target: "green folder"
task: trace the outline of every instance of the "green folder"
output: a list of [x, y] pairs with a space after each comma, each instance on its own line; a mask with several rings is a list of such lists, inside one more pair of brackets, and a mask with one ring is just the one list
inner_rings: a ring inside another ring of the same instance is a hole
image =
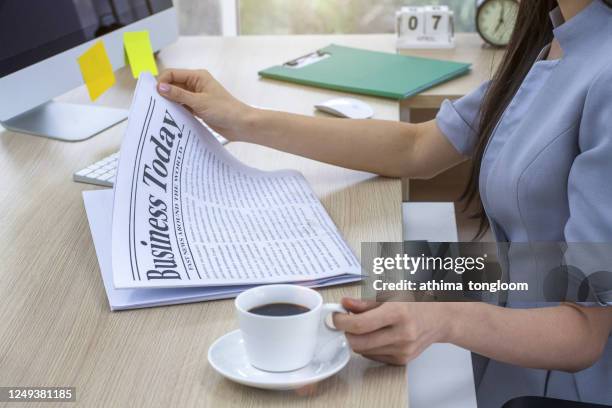
[[297, 67], [292, 67], [299, 59], [281, 65], [268, 68], [259, 72], [262, 77], [312, 86], [360, 94], [382, 97], [399, 100], [413, 96], [431, 87], [469, 72], [471, 64], [401, 55], [342, 46], [332, 44], [316, 52], [320, 56], [326, 56], [308, 64]]

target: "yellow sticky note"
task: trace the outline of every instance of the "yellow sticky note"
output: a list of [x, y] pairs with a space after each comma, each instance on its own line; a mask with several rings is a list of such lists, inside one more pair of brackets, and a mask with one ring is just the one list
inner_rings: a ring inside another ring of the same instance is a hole
[[112, 66], [108, 56], [103, 42], [99, 41], [78, 58], [78, 61], [84, 81], [87, 87], [91, 100], [94, 101], [107, 90], [115, 84], [115, 78]]
[[124, 45], [127, 58], [131, 68], [132, 75], [137, 79], [142, 72], [149, 72], [154, 75], [158, 74], [157, 66], [155, 61], [148, 31], [140, 31], [136, 32], [124, 32]]

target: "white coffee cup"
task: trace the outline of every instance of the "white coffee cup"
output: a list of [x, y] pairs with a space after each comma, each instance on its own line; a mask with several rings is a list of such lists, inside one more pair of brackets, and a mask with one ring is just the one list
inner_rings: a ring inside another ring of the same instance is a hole
[[[321, 295], [314, 290], [301, 286], [285, 284], [277, 284], [254, 287], [240, 294], [235, 300], [239, 323], [248, 359], [253, 366], [262, 370], [276, 372], [293, 371], [306, 366], [313, 360], [317, 346], [322, 346], [333, 340], [338, 336], [344, 336], [342, 332], [328, 326], [326, 322], [332, 312], [347, 313], [345, 309], [339, 304], [324, 304]], [[309, 311], [299, 314], [283, 316], [272, 316], [256, 314], [249, 311], [253, 308], [274, 303], [289, 303], [307, 307]]]

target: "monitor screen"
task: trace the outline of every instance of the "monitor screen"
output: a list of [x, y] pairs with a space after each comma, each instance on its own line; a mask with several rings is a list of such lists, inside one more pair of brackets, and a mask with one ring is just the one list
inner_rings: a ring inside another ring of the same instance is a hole
[[172, 0], [0, 0], [0, 78], [100, 36], [161, 11], [172, 7]]

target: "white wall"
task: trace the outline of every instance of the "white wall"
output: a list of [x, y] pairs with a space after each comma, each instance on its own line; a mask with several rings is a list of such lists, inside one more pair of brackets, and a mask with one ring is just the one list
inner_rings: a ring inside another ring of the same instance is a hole
[[179, 27], [180, 35], [220, 35], [222, 32], [222, 19], [221, 2], [227, 0], [172, 0], [178, 11]]

